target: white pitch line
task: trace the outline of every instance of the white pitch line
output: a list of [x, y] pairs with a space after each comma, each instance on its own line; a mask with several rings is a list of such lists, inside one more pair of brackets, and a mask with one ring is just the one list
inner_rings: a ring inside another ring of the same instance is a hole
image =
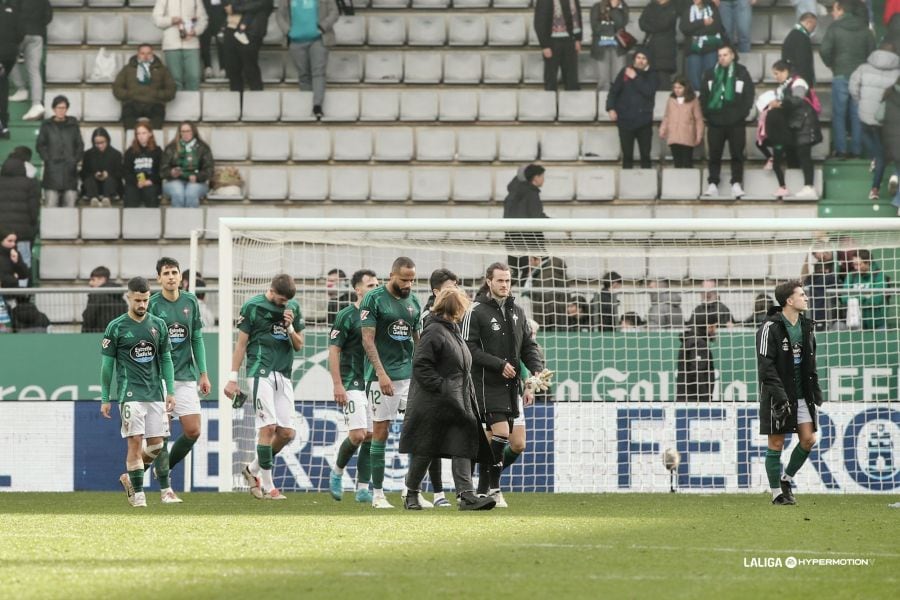
[[[742, 553], [758, 555], [785, 554], [800, 554], [869, 557], [900, 558], [900, 553], [885, 553], [858, 551], [825, 551], [802, 549], [777, 549], [769, 548], [763, 549], [672, 546], [627, 545], [625, 548], [633, 550], [668, 551], [688, 551], [734, 553]], [[622, 548], [622, 546], [603, 544], [590, 544], [519, 543], [508, 545], [517, 547], [555, 548], [594, 549], [608, 549], [613, 550]]]

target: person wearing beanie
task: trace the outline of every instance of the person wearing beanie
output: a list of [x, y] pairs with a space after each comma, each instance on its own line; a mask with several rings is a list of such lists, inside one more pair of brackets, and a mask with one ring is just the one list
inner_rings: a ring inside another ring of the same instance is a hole
[[652, 70], [647, 51], [639, 47], [634, 53], [629, 65], [623, 68], [618, 74], [607, 97], [606, 108], [610, 119], [617, 124], [622, 151], [622, 169], [633, 169], [634, 144], [637, 140], [640, 156], [640, 167], [646, 169], [651, 167], [650, 155], [652, 135], [653, 112], [655, 100], [655, 94], [658, 84], [656, 73]]

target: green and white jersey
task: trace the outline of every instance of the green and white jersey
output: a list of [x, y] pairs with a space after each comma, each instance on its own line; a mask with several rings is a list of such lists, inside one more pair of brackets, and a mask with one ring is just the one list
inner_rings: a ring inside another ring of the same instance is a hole
[[[412, 359], [414, 347], [413, 335], [418, 326], [421, 310], [419, 301], [412, 293], [407, 299], [397, 299], [388, 292], [387, 288], [383, 285], [368, 292], [364, 297], [360, 307], [359, 315], [361, 327], [375, 327], [375, 345], [381, 362], [388, 376], [393, 380], [410, 379], [412, 374]], [[373, 365], [365, 358], [365, 381], [375, 381], [377, 377]]]
[[162, 319], [148, 313], [141, 322], [137, 322], [126, 313], [116, 318], [108, 324], [101, 343], [101, 354], [115, 358], [118, 395], [118, 402], [140, 401], [145, 402], [161, 402], [164, 398], [163, 379], [160, 366], [160, 357], [171, 350], [166, 324]]
[[289, 378], [292, 370], [294, 351], [287, 329], [283, 322], [284, 311], [291, 308], [294, 315], [293, 326], [296, 331], [302, 331], [305, 327], [299, 304], [294, 300], [289, 300], [285, 307], [280, 307], [268, 300], [264, 293], [251, 298], [241, 307], [240, 314], [236, 324], [237, 328], [249, 336], [247, 351], [247, 377], [266, 377], [273, 372], [278, 372]]
[[782, 315], [783, 322], [787, 331], [793, 357], [793, 379], [796, 392], [796, 397], [799, 399], [804, 398], [801, 367], [803, 358], [802, 354], [803, 346], [803, 338], [801, 321], [798, 317], [796, 324], [792, 325], [784, 315]]
[[350, 305], [340, 310], [337, 314], [330, 333], [329, 345], [340, 347], [340, 372], [342, 382], [346, 390], [364, 390], [364, 362], [365, 354], [362, 344], [359, 311], [357, 307]]
[[190, 292], [180, 291], [177, 299], [173, 302], [165, 298], [161, 292], [154, 293], [149, 300], [148, 312], [160, 318], [165, 321], [172, 349], [172, 356], [176, 381], [196, 381], [199, 374], [194, 358], [192, 344], [192, 336], [194, 332], [202, 329], [199, 306], [196, 296]]

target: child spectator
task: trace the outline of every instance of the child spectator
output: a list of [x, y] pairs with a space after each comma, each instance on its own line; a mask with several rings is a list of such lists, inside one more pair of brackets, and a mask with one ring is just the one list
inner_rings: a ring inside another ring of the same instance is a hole
[[702, 144], [705, 128], [699, 100], [689, 82], [685, 77], [679, 75], [675, 78], [672, 88], [672, 93], [668, 100], [663, 120], [660, 127], [659, 136], [669, 144], [675, 168], [693, 168], [693, 153], [695, 148]]

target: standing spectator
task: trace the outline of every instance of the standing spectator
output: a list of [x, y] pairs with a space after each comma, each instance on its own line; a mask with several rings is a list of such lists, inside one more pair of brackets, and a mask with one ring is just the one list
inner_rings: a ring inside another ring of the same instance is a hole
[[817, 0], [791, 0], [791, 4], [795, 9], [795, 14], [798, 20], [802, 20], [804, 14], [809, 14], [816, 15], [818, 4]]
[[590, 17], [592, 34], [591, 51], [591, 56], [596, 62], [598, 83], [597, 90], [608, 91], [617, 75], [625, 65], [627, 50], [622, 48], [617, 40], [616, 33], [625, 28], [628, 22], [628, 7], [623, 0], [600, 0], [591, 7]]
[[639, 21], [640, 29], [647, 35], [644, 44], [647, 49], [650, 61], [657, 73], [659, 82], [659, 90], [669, 90], [674, 75], [677, 70], [677, 60], [676, 27], [678, 12], [674, 0], [652, 0], [641, 13]]
[[[831, 8], [834, 21], [827, 29], [819, 51], [823, 62], [834, 72], [831, 85], [833, 110], [832, 118], [833, 146], [834, 156], [838, 158], [859, 157], [862, 152], [862, 130], [856, 101], [849, 94], [849, 79], [856, 68], [863, 64], [875, 48], [874, 36], [869, 29], [866, 18], [852, 13], [853, 3], [858, 0], [835, 0]], [[848, 155], [847, 148], [847, 125], [849, 120], [850, 130], [850, 150]]]
[[869, 199], [878, 201], [880, 193], [880, 189], [885, 169], [885, 155], [881, 140], [882, 136], [881, 128], [876, 118], [876, 114], [886, 91], [891, 87], [900, 75], [900, 58], [891, 44], [883, 43], [880, 48], [872, 52], [865, 63], [857, 68], [852, 74], [849, 81], [849, 90], [851, 96], [858, 106], [859, 117], [862, 124], [863, 144], [868, 154], [875, 161]]
[[606, 103], [606, 109], [611, 120], [616, 123], [623, 155], [623, 169], [633, 169], [634, 143], [637, 139], [640, 155], [640, 168], [651, 169], [650, 149], [651, 151], [653, 114], [657, 84], [656, 72], [652, 71], [646, 51], [638, 48], [633, 55], [632, 63], [619, 72], [609, 92]]
[[649, 289], [650, 305], [647, 316], [647, 324], [652, 328], [681, 328], [683, 324], [683, 317], [681, 305], [681, 297], [679, 293], [669, 290], [669, 281], [661, 278], [661, 280], [651, 280], [648, 285]]
[[752, 6], [757, 0], [720, 0], [718, 6], [721, 16], [724, 31], [727, 38], [735, 47], [738, 52], [745, 53], [750, 52], [751, 45]]
[[742, 324], [756, 328], [757, 328], [767, 319], [769, 310], [774, 304], [768, 294], [764, 293], [759, 293], [754, 297], [753, 312], [748, 318], [744, 320]]
[[146, 120], [140, 120], [134, 128], [134, 138], [130, 147], [126, 150], [123, 160], [123, 175], [125, 183], [124, 204], [126, 208], [143, 206], [156, 209], [159, 205], [160, 187], [161, 183], [160, 172], [162, 157], [162, 150], [157, 146], [153, 131]]
[[816, 84], [812, 42], [811, 38], [817, 26], [817, 16], [811, 12], [805, 12], [800, 16], [799, 20], [785, 38], [782, 47], [781, 59], [790, 62], [797, 74], [809, 84], [812, 90]]
[[607, 332], [614, 331], [619, 321], [619, 299], [617, 293], [622, 287], [623, 277], [615, 271], [611, 271], [604, 274], [601, 280], [601, 289], [598, 295], [598, 327], [601, 332]]
[[10, 74], [17, 61], [20, 43], [23, 38], [23, 31], [20, 20], [18, 0], [0, 0], [0, 139], [10, 139], [9, 124], [10, 119], [9, 110], [9, 90]]
[[[273, 9], [273, 0], [223, 0], [226, 14], [226, 26], [224, 34], [224, 53], [226, 76], [228, 77], [230, 90], [242, 92], [246, 89], [253, 91], [264, 90], [259, 62], [259, 54], [267, 29], [269, 16]], [[243, 17], [246, 27], [242, 32], [247, 38], [246, 45], [234, 37]]]
[[548, 91], [556, 91], [558, 86], [557, 79], [560, 70], [566, 90], [579, 90], [578, 71], [578, 54], [581, 50], [581, 44], [583, 33], [580, 0], [535, 0], [534, 26], [542, 52], [544, 63], [544, 89]]
[[689, 82], [682, 76], [677, 76], [674, 81], [672, 87], [672, 93], [668, 100], [664, 116], [659, 131], [660, 137], [668, 142], [671, 151], [675, 168], [693, 168], [693, 150], [702, 144], [705, 127], [700, 102]]
[[715, 380], [715, 365], [709, 344], [715, 339], [719, 323], [717, 313], [702, 313], [695, 318], [681, 336], [681, 345], [676, 359], [677, 368], [675, 402], [710, 402], [714, 400]]
[[167, 68], [154, 53], [150, 44], [141, 44], [136, 53], [118, 74], [113, 85], [113, 94], [122, 104], [122, 122], [126, 129], [132, 129], [140, 118], [147, 118], [155, 129], [161, 128], [165, 119], [166, 103], [175, 98], [176, 88], [175, 81]]
[[735, 322], [732, 316], [730, 309], [720, 300], [716, 289], [717, 285], [717, 281], [709, 279], [702, 282], [703, 291], [701, 297], [701, 303], [696, 306], [687, 324], [692, 325], [705, 315], [713, 314], [717, 315], [716, 323], [721, 326], [733, 327]]
[[332, 268], [326, 274], [327, 316], [327, 322], [329, 325], [333, 324], [337, 314], [340, 310], [353, 303], [353, 293], [349, 288], [348, 281], [345, 273], [342, 269], [336, 268]]
[[214, 161], [210, 147], [200, 138], [195, 124], [188, 121], [179, 123], [179, 133], [166, 147], [162, 157], [161, 172], [165, 179], [162, 192], [170, 198], [174, 208], [199, 208], [199, 200], [209, 192], [209, 183], [214, 171]]
[[816, 260], [810, 270], [810, 255], [807, 255], [802, 269], [801, 276], [804, 288], [808, 290], [809, 300], [810, 317], [814, 322], [817, 330], [822, 331], [830, 327], [837, 320], [836, 309], [836, 298], [833, 294], [839, 284], [835, 266], [834, 253], [829, 251], [817, 251], [811, 256]]
[[42, 184], [48, 207], [60, 206], [60, 199], [66, 207], [74, 207], [78, 197], [78, 174], [77, 165], [83, 158], [84, 147], [78, 120], [68, 115], [69, 101], [64, 95], [58, 95], [52, 101], [53, 116], [42, 123], [36, 143], [36, 148], [44, 164]]
[[201, 75], [200, 37], [208, 28], [208, 18], [202, 0], [156, 0], [153, 12], [153, 20], [157, 27], [163, 30], [162, 48], [165, 56], [165, 62], [175, 82], [177, 90], [195, 91], [199, 90]]
[[[109, 322], [128, 310], [127, 306], [122, 293], [93, 292], [88, 295], [87, 305], [82, 314], [82, 333], [100, 333], [104, 332]], [[112, 288], [119, 287], [113, 282], [109, 281], [111, 273], [106, 266], [98, 266], [91, 271], [89, 282], [91, 288]]]
[[699, 90], [706, 71], [715, 67], [717, 59], [717, 51], [725, 42], [720, 14], [716, 4], [711, 0], [692, 0], [689, 6], [682, 12], [680, 20], [680, 28], [686, 39], [685, 65], [689, 81], [695, 90]]
[[[547, 218], [540, 196], [540, 189], [544, 183], [545, 168], [536, 164], [531, 164], [521, 168], [507, 186], [508, 193], [504, 201], [503, 219], [526, 219]], [[529, 261], [528, 253], [543, 252], [545, 239], [542, 231], [534, 232], [507, 232], [504, 237], [508, 252], [517, 252], [521, 254], [508, 256], [508, 263], [511, 269], [513, 283], [520, 286], [526, 277]]]
[[206, 29], [199, 36], [200, 50], [204, 71], [203, 75], [206, 80], [212, 79], [216, 75], [213, 69], [211, 46], [214, 38], [216, 42], [216, 48], [219, 68], [223, 68], [224, 64], [223, 52], [224, 28], [226, 20], [226, 15], [222, 0], [203, 0], [208, 21]]
[[898, 209], [898, 216], [900, 216], [900, 78], [898, 78], [893, 87], [886, 91], [882, 102], [876, 114], [876, 118], [882, 129], [882, 144], [885, 151], [886, 161], [894, 164], [894, 172], [889, 181], [889, 193], [893, 196], [892, 205]]
[[528, 283], [529, 295], [531, 299], [533, 316], [540, 326], [548, 330], [564, 329], [567, 322], [567, 294], [565, 290], [567, 282], [566, 265], [562, 258], [549, 256], [531, 256], [529, 263], [531, 268]]
[[[31, 107], [22, 118], [26, 120], [41, 120], [45, 112], [43, 104], [43, 86], [42, 65], [45, 42], [47, 34], [47, 26], [53, 18], [53, 11], [49, 0], [19, 0], [19, 14], [21, 33], [25, 35], [19, 50], [24, 58], [24, 63], [15, 67], [12, 71], [10, 78], [19, 91], [9, 99], [16, 101], [30, 99]], [[28, 91], [26, 92], [23, 70], [27, 72], [28, 84]]]
[[339, 17], [338, 5], [332, 0], [308, 0], [300, 2], [282, 2], [278, 8], [276, 15], [279, 26], [288, 38], [289, 52], [298, 70], [300, 91], [313, 91], [313, 112], [317, 119], [321, 119], [323, 115], [322, 108], [325, 96], [326, 72], [329, 50], [335, 43], [334, 26]]
[[36, 181], [27, 177], [24, 164], [19, 158], [11, 157], [6, 160], [0, 169], [0, 213], [4, 227], [8, 228], [17, 233], [17, 251], [26, 265], [31, 266], [32, 243], [39, 230], [40, 189]]
[[3, 228], [0, 232], [0, 288], [8, 288], [27, 287], [21, 285], [21, 282], [27, 281], [30, 276], [30, 269], [21, 257], [16, 247], [17, 243], [17, 233]]
[[82, 195], [90, 199], [90, 206], [95, 207], [111, 207], [111, 198], [117, 198], [121, 194], [122, 184], [122, 153], [111, 145], [110, 136], [105, 128], [99, 127], [94, 130], [91, 137], [93, 146], [84, 153], [81, 171], [82, 187]]
[[700, 91], [701, 108], [706, 119], [707, 131], [709, 175], [706, 196], [718, 196], [718, 185], [720, 181], [721, 162], [726, 141], [728, 142], [731, 159], [731, 172], [732, 198], [739, 199], [744, 195], [743, 180], [744, 157], [746, 137], [745, 122], [754, 102], [754, 84], [746, 68], [737, 62], [736, 54], [731, 46], [726, 45], [718, 50], [718, 62], [714, 68], [707, 71], [704, 75]]
[[[873, 293], [869, 290], [876, 290], [885, 288], [885, 277], [878, 264], [873, 261], [869, 250], [860, 249], [853, 259], [853, 270], [847, 275], [844, 285], [846, 292], [840, 299], [841, 303], [848, 307], [847, 314], [848, 326], [866, 329], [884, 329], [886, 325], [885, 316], [885, 297], [883, 293]], [[857, 303], [859, 316], [859, 324], [851, 324], [851, 302]], [[853, 295], [851, 290], [866, 290], [858, 295]]]

